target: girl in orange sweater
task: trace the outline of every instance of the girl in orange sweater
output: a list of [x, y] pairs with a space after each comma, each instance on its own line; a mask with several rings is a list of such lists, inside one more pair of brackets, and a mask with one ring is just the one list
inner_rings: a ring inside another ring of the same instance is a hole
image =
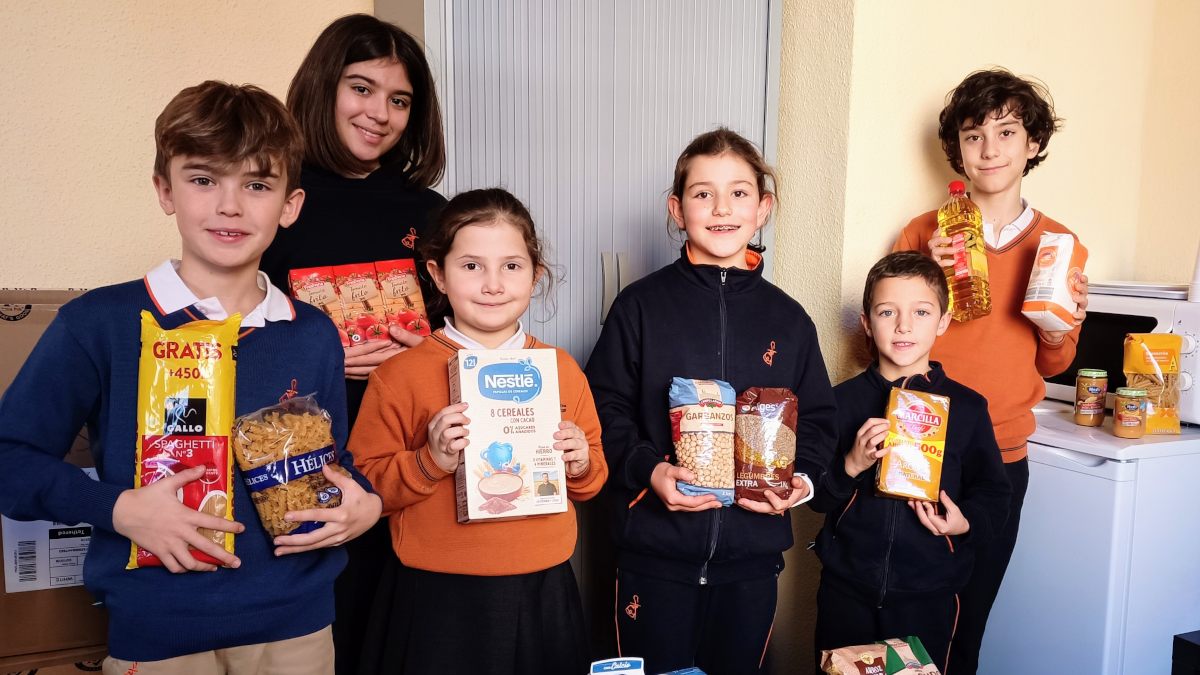
[[[572, 504], [565, 513], [506, 521], [457, 524], [454, 473], [470, 443], [470, 412], [465, 404], [451, 405], [446, 362], [460, 349], [549, 348], [525, 332], [520, 321], [540, 281], [551, 282], [530, 214], [520, 201], [502, 189], [464, 192], [450, 201], [421, 250], [430, 273], [451, 310], [445, 326], [419, 345], [386, 361], [371, 376], [349, 446], [357, 465], [383, 500], [396, 556], [385, 576], [368, 629], [360, 672], [432, 673], [586, 673], [590, 656], [578, 588], [568, 561], [576, 541], [576, 516]], [[596, 409], [584, 373], [566, 352], [557, 350], [562, 417], [554, 447], [563, 452], [567, 495], [576, 502], [596, 496], [607, 476]]]

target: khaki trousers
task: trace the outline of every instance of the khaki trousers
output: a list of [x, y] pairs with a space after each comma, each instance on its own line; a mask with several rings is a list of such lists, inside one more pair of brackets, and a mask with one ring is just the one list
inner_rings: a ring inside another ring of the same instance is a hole
[[334, 671], [334, 654], [331, 628], [328, 626], [311, 634], [287, 640], [208, 651], [157, 661], [128, 661], [107, 657], [103, 663], [103, 675], [331, 675]]

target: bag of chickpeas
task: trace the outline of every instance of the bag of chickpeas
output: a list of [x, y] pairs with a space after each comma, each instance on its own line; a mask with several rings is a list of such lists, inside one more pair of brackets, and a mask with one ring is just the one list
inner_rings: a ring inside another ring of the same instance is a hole
[[677, 465], [689, 469], [695, 476], [695, 483], [677, 482], [677, 489], [686, 495], [695, 496], [714, 494], [724, 507], [733, 504], [734, 471], [735, 392], [728, 383], [718, 380], [699, 380], [677, 377], [672, 379], [669, 391], [670, 418]]

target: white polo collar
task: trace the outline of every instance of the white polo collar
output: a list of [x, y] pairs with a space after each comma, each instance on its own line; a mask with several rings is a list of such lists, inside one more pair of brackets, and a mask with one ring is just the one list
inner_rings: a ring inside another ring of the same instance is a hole
[[[145, 274], [145, 283], [153, 301], [162, 314], [167, 315], [194, 305], [208, 320], [225, 320], [229, 315], [216, 297], [200, 299], [186, 285], [178, 274], [179, 260], [169, 259]], [[289, 321], [295, 319], [295, 312], [290, 299], [271, 283], [266, 273], [259, 271], [257, 277], [257, 286], [266, 292], [265, 299], [241, 319], [241, 328], [261, 328], [268, 322]]]
[[[468, 349], [489, 349], [477, 341], [465, 335], [455, 328], [451, 317], [446, 317], [444, 331], [446, 337]], [[516, 333], [495, 349], [520, 349], [524, 348], [526, 337], [522, 323], [519, 319]]]

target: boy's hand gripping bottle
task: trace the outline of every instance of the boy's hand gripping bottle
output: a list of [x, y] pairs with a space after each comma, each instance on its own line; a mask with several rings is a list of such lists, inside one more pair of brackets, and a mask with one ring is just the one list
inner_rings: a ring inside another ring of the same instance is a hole
[[941, 268], [946, 275], [949, 288], [950, 312], [955, 320], [962, 322], [991, 314], [991, 303], [986, 255], [982, 226], [982, 216], [978, 207], [965, 193], [965, 183], [956, 180], [949, 184], [949, 198], [938, 210], [938, 235], [952, 239], [950, 246], [953, 250], [953, 265]]

